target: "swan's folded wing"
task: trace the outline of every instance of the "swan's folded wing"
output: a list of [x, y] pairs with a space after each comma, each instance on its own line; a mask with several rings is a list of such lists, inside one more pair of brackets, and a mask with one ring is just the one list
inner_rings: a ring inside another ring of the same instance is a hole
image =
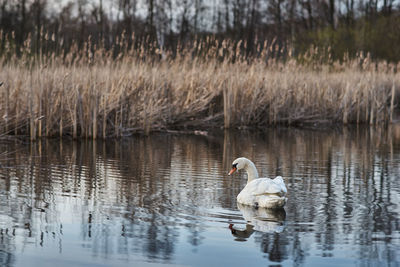
[[247, 192], [251, 192], [251, 194], [255, 196], [260, 195], [271, 195], [271, 196], [275, 195], [280, 197], [285, 195], [287, 191], [286, 188], [285, 183], [284, 185], [283, 181], [281, 177], [276, 182], [275, 180], [277, 179], [261, 178], [254, 180], [248, 184], [246, 189], [250, 191]]
[[277, 176], [277, 177], [273, 179], [273, 182], [279, 186], [281, 187], [282, 192], [286, 193], [285, 194], [287, 193], [287, 189], [283, 179], [282, 176]]

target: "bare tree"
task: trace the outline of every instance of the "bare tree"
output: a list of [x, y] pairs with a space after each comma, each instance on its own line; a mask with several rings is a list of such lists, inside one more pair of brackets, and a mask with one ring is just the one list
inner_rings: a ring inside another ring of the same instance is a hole
[[86, 18], [87, 14], [86, 12], [87, 4], [87, 0], [77, 0], [78, 9], [79, 27], [79, 45], [82, 46], [84, 41], [85, 41], [86, 31]]
[[36, 51], [39, 52], [40, 50], [41, 45], [42, 29], [42, 23], [45, 11], [46, 3], [47, 5], [46, 0], [34, 0], [34, 1], [31, 7], [32, 11], [33, 11], [32, 14], [34, 14], [35, 32], [35, 37], [36, 35], [35, 41]]

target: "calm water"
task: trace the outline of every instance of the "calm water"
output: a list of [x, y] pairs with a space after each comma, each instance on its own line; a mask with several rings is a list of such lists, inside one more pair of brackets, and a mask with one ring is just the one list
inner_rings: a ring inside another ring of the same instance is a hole
[[[400, 266], [400, 128], [393, 128], [387, 131], [358, 129], [317, 131], [286, 129], [269, 130], [265, 133], [215, 133], [208, 136], [168, 135], [157, 135], [112, 141], [80, 142], [49, 140], [29, 145], [0, 141], [0, 266], [7, 266], [222, 266]], [[284, 210], [272, 211], [237, 206], [236, 196], [246, 183], [245, 174], [241, 173], [232, 177], [227, 176], [232, 160], [239, 156], [245, 156], [253, 160], [262, 176], [283, 175], [289, 191], [288, 202]]]

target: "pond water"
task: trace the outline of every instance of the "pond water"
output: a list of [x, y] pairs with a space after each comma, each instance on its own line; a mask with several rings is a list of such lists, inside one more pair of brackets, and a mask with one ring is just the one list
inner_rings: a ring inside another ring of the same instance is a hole
[[[117, 140], [97, 141], [42, 140], [32, 144], [0, 140], [0, 266], [244, 266], [400, 266], [400, 127], [386, 129], [345, 129], [305, 130], [281, 128], [271, 129], [263, 133], [243, 132], [215, 132], [206, 136], [163, 134]], [[288, 188], [288, 202], [284, 209], [275, 211], [237, 206], [236, 196], [245, 185], [247, 176], [243, 173], [227, 176], [232, 162], [237, 156], [244, 156], [254, 161], [262, 177], [283, 176]]]

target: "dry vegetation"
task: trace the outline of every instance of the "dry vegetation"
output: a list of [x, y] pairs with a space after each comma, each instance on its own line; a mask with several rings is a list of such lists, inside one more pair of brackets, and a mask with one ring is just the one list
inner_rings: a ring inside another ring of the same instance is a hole
[[0, 58], [0, 81], [4, 83], [0, 88], [0, 134], [30, 135], [32, 139], [44, 136], [58, 136], [67, 135], [92, 138], [129, 135], [135, 132], [146, 132], [173, 129], [203, 129], [211, 127], [225, 127], [264, 126], [276, 124], [295, 124], [329, 122], [340, 123], [351, 123], [386, 124], [392, 121], [393, 111], [396, 106], [396, 92], [400, 87], [399, 65], [372, 62], [368, 56], [340, 62], [319, 61], [317, 52], [312, 50], [300, 58], [288, 57], [284, 60], [274, 60], [271, 55], [276, 52], [268, 43], [258, 47], [258, 56], [251, 59], [245, 58], [235, 44], [228, 42], [220, 43], [208, 40], [192, 44], [191, 48], [180, 49], [175, 57], [166, 52], [154, 50], [151, 55], [140, 45], [135, 48], [120, 48], [119, 55], [101, 48], [81, 49], [73, 48], [63, 56], [48, 52], [35, 55], [27, 50], [17, 57], [14, 53], [5, 51]]

